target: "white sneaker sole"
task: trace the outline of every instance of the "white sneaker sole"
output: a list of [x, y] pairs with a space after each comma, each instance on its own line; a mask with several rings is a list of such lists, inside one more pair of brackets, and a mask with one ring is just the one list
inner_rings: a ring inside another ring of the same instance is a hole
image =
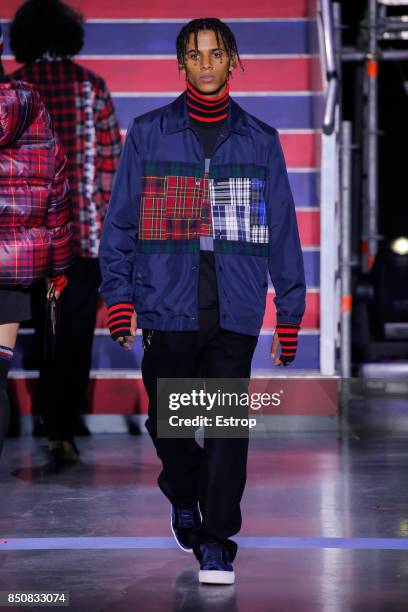
[[235, 575], [234, 571], [206, 570], [200, 570], [198, 579], [200, 583], [215, 584], [223, 584], [227, 585], [234, 584], [235, 580]]

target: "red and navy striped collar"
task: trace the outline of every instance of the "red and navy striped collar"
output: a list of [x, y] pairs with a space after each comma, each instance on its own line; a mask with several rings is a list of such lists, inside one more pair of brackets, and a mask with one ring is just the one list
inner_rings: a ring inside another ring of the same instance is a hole
[[222, 121], [227, 118], [230, 105], [229, 86], [227, 82], [227, 84], [225, 92], [219, 96], [210, 98], [202, 94], [188, 82], [186, 82], [186, 103], [189, 116], [193, 119], [208, 124], [213, 124]]
[[[191, 124], [188, 113], [186, 101], [186, 93], [185, 91], [166, 107], [163, 129], [165, 134], [175, 133], [179, 131], [189, 129]], [[250, 130], [246, 113], [231, 97], [229, 111], [227, 121], [227, 127], [230, 131], [238, 133], [246, 136], [250, 134]]]

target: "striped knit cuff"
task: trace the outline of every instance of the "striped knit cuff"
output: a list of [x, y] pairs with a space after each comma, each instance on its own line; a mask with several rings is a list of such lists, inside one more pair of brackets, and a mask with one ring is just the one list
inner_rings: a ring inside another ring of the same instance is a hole
[[287, 365], [295, 359], [298, 342], [298, 333], [300, 326], [295, 324], [283, 323], [276, 324], [276, 330], [278, 334], [281, 347], [281, 352], [279, 358], [284, 365]]
[[13, 349], [9, 347], [2, 345], [0, 345], [0, 359], [4, 359], [6, 361], [11, 361], [11, 360], [13, 356]]
[[111, 336], [114, 341], [121, 337], [131, 336], [131, 318], [134, 312], [134, 308], [132, 304], [126, 303], [119, 303], [108, 307], [108, 319], [107, 323]]

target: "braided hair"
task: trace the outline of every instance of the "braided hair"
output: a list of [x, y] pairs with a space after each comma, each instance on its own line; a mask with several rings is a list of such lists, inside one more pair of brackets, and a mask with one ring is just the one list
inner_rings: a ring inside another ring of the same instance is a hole
[[235, 37], [229, 26], [217, 18], [199, 18], [188, 22], [180, 31], [176, 40], [176, 50], [179, 67], [185, 66], [185, 57], [190, 36], [192, 33], [194, 36], [195, 49], [198, 50], [198, 32], [204, 30], [209, 30], [214, 32], [219, 47], [221, 46], [220, 41], [224, 44], [226, 52], [230, 58], [233, 54], [236, 58], [242, 71], [244, 71], [244, 67], [240, 58]]

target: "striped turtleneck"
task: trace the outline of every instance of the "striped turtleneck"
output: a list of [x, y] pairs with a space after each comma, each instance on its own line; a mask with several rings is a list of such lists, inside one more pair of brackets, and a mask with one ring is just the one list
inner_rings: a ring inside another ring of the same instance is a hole
[[189, 116], [194, 120], [209, 124], [213, 124], [222, 121], [227, 118], [230, 103], [229, 88], [229, 84], [227, 83], [225, 92], [219, 96], [211, 98], [200, 93], [187, 81], [186, 100]]

